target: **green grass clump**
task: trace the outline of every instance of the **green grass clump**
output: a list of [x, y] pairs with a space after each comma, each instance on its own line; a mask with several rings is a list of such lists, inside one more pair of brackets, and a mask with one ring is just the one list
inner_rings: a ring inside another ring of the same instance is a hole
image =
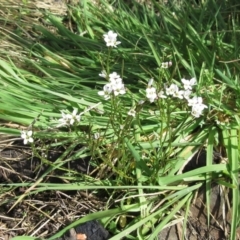
[[[17, 197], [16, 204], [31, 194], [48, 190], [81, 190], [98, 191], [105, 190], [109, 199], [104, 210], [87, 215], [48, 239], [54, 239], [60, 236], [71, 227], [93, 219], [100, 219], [111, 232], [114, 239], [156, 239], [159, 232], [173, 219], [182, 221], [180, 209], [185, 209], [184, 224], [185, 228], [190, 204], [196, 191], [206, 183], [206, 204], [210, 220], [210, 205], [211, 183], [216, 182], [229, 188], [232, 193], [231, 209], [232, 215], [229, 239], [236, 240], [236, 229], [239, 224], [239, 192], [238, 187], [239, 155], [239, 111], [240, 97], [239, 78], [240, 66], [238, 61], [240, 52], [238, 41], [240, 28], [239, 19], [240, 6], [238, 3], [233, 7], [229, 1], [222, 2], [210, 0], [198, 4], [182, 2], [181, 4], [166, 4], [155, 1], [145, 4], [134, 3], [130, 6], [122, 1], [116, 1], [110, 5], [108, 1], [102, 1], [98, 7], [85, 0], [82, 5], [69, 6], [68, 15], [65, 19], [46, 13], [43, 19], [47, 26], [36, 24], [31, 29], [36, 35], [32, 38], [27, 38], [21, 27], [13, 33], [3, 29], [4, 37], [21, 48], [21, 54], [14, 56], [5, 52], [0, 61], [1, 94], [0, 107], [1, 123], [0, 132], [20, 138], [20, 130], [10, 126], [6, 123], [18, 124], [27, 131], [33, 131], [34, 142], [30, 144], [35, 155], [41, 158], [43, 164], [49, 165], [47, 171], [34, 183], [25, 182], [6, 184], [11, 187], [22, 186], [35, 189]], [[181, 79], [196, 78], [197, 84], [193, 86], [192, 96], [201, 97], [205, 106], [199, 117], [194, 117], [187, 100], [178, 98], [170, 95], [165, 98], [155, 98], [151, 102], [146, 96], [146, 89], [152, 87], [166, 95], [166, 90], [172, 83], [183, 89]], [[126, 93], [121, 95], [110, 94], [110, 98], [106, 100], [97, 93], [110, 81], [99, 76], [104, 69], [108, 75], [116, 71], [123, 80]], [[63, 164], [84, 157], [90, 157], [92, 166], [97, 170], [97, 175], [84, 176], [76, 171], [64, 168]], [[202, 149], [207, 151], [206, 165], [188, 172], [183, 171], [184, 167], [193, 156]], [[62, 145], [66, 150], [56, 161], [50, 162], [40, 155], [41, 149], [49, 149]], [[66, 184], [46, 183], [45, 178], [55, 169], [62, 169], [65, 173], [58, 178], [67, 179], [70, 183]], [[121, 42], [117, 47], [107, 47], [102, 36], [110, 30], [118, 33], [117, 40]], [[59, 127], [59, 119], [68, 116], [69, 122], [75, 108], [81, 119]], [[212, 157], [215, 151], [220, 152], [227, 159], [226, 163], [213, 164]], [[168, 69], [161, 66], [164, 62], [173, 63]], [[80, 145], [81, 149], [72, 155], [72, 151]], [[149, 81], [153, 77], [154, 83], [150, 86]]]

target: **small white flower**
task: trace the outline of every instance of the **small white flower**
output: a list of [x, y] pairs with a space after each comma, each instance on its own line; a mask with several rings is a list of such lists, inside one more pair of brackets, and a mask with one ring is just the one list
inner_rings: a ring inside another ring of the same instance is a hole
[[189, 100], [190, 96], [192, 92], [189, 90], [185, 90], [183, 94], [183, 97], [187, 100]]
[[198, 104], [202, 104], [202, 100], [203, 102], [202, 97], [199, 97], [195, 96], [191, 99], [188, 99], [188, 106], [192, 106]]
[[107, 78], [107, 72], [104, 70], [103, 69], [99, 75], [100, 77]]
[[176, 97], [180, 99], [183, 99], [184, 95], [183, 97], [184, 91], [180, 90], [178, 90], [174, 92], [173, 97]]
[[110, 97], [111, 93], [112, 93], [116, 96], [120, 94], [122, 94], [121, 95], [126, 93], [126, 90], [122, 81], [122, 78], [116, 72], [112, 72], [114, 73], [109, 74], [109, 83], [107, 84], [103, 87], [103, 91], [99, 91], [98, 93], [100, 96], [104, 96], [105, 100], [108, 100]]
[[112, 77], [111, 84], [110, 82], [114, 95], [116, 96], [120, 94], [121, 94], [121, 95], [126, 93], [126, 91], [123, 83], [121, 78], [117, 78], [113, 79]]
[[146, 91], [146, 96], [149, 100], [151, 103], [155, 101], [154, 100], [157, 98], [156, 89], [157, 88], [151, 87], [149, 88], [147, 88]]
[[161, 91], [157, 94], [158, 98], [166, 98], [166, 96], [165, 96], [163, 91]]
[[154, 80], [155, 79], [151, 78], [148, 83], [148, 87], [151, 87], [153, 84]]
[[69, 124], [68, 115], [69, 114], [65, 114], [62, 110], [61, 112], [62, 116], [63, 117], [58, 120], [60, 123], [61, 124], [57, 125], [57, 127], [61, 127], [65, 125], [68, 125]]
[[77, 111], [79, 110], [76, 109], [75, 108], [71, 114], [67, 114], [67, 119], [70, 125], [72, 125], [76, 122], [79, 122], [81, 117], [80, 115], [77, 115]]
[[131, 109], [128, 111], [128, 115], [135, 117], [136, 113], [137, 112], [133, 109]]
[[111, 47], [118, 47], [116, 46], [122, 42], [117, 41], [117, 33], [114, 33], [111, 29], [108, 33], [103, 35], [104, 39], [105, 43], [106, 41], [106, 46]]
[[67, 125], [72, 125], [76, 122], [79, 122], [81, 118], [80, 114], [78, 115], [77, 116], [77, 111], [79, 110], [75, 109], [74, 109], [72, 113], [67, 113], [67, 114], [63, 111], [61, 111], [62, 116], [63, 117], [58, 120], [61, 123], [57, 125], [57, 127], [61, 127]]
[[197, 111], [195, 111], [197, 110], [193, 108], [191, 112], [191, 113], [195, 118], [199, 118], [201, 114], [201, 112]]
[[162, 62], [161, 65], [162, 68], [168, 68], [172, 66], [172, 62], [170, 61], [168, 62]]
[[169, 88], [166, 88], [166, 94], [169, 95], [174, 95], [176, 91], [177, 93], [178, 89], [178, 86], [175, 84], [171, 84]]
[[98, 95], [103, 96], [104, 96], [104, 99], [107, 100], [110, 98], [110, 95], [112, 91], [112, 85], [109, 83], [105, 85], [104, 84], [103, 91], [99, 91], [98, 94]]
[[120, 94], [122, 95], [126, 93], [126, 91], [124, 85], [125, 84], [115, 84], [113, 87], [114, 95], [116, 96]]
[[192, 109], [191, 114], [195, 117], [197, 118], [200, 117], [200, 116], [202, 113], [205, 107], [206, 109], [207, 107], [207, 106], [203, 104], [194, 104], [192, 107]]
[[21, 133], [21, 137], [24, 141], [25, 146], [28, 142], [32, 143], [34, 141], [32, 137], [32, 131], [31, 130], [29, 131], [22, 131]]
[[200, 116], [205, 108], [207, 108], [207, 106], [201, 102], [203, 102], [203, 101], [202, 97], [199, 97], [195, 96], [191, 99], [188, 99], [188, 106], [191, 106], [192, 108], [191, 113], [193, 116], [197, 118], [200, 117]]
[[196, 78], [193, 78], [189, 80], [183, 79], [181, 79], [182, 84], [183, 83], [185, 91], [186, 90], [192, 90], [192, 88], [195, 84], [196, 86]]
[[114, 89], [114, 86], [117, 85], [123, 85], [122, 80], [121, 78], [115, 78], [117, 79], [112, 79], [110, 83], [112, 84], [112, 88]]
[[110, 81], [115, 81], [116, 79], [121, 78], [120, 75], [119, 76], [116, 72], [112, 72], [114, 73], [109, 74], [109, 81], [112, 82]]

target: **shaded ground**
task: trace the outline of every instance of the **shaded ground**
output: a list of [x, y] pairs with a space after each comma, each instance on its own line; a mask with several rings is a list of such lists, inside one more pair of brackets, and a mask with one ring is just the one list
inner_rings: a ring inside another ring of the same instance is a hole
[[[159, 236], [159, 239], [180, 240], [183, 233], [185, 238], [185, 239], [198, 240], [227, 240], [229, 235], [229, 223], [230, 217], [227, 210], [227, 203], [223, 200], [227, 197], [223, 196], [225, 191], [218, 185], [212, 187], [211, 201], [211, 213], [210, 224], [209, 229], [207, 223], [207, 212], [205, 204], [206, 202], [205, 195], [205, 191], [203, 188], [196, 197], [190, 208], [190, 216], [188, 219], [186, 233], [184, 234], [183, 231], [183, 221], [182, 221], [171, 227], [166, 228]], [[226, 215], [223, 214], [224, 207], [226, 208], [224, 212]]]
[[[208, 228], [207, 210], [206, 203], [205, 186], [200, 189], [198, 193], [196, 193], [194, 200], [190, 207], [190, 212], [186, 226], [186, 233], [183, 232], [183, 221], [178, 221], [175, 225], [165, 228], [159, 235], [159, 239], [164, 240], [181, 240], [183, 235], [185, 239], [198, 240], [225, 240], [229, 239], [229, 231], [230, 227], [229, 224], [231, 220], [231, 214], [230, 210], [231, 204], [229, 193], [225, 187], [212, 183], [211, 193], [210, 198], [210, 223]], [[206, 151], [201, 151], [195, 155], [189, 163], [184, 167], [184, 172], [190, 171], [199, 167], [205, 166], [206, 162]], [[214, 152], [213, 161], [215, 164], [219, 163], [223, 160], [219, 153]], [[186, 214], [182, 211], [181, 214], [183, 216]], [[240, 239], [240, 235], [238, 234], [237, 239]]]
[[[28, 196], [23, 199], [20, 204], [13, 207], [16, 200], [15, 197], [25, 193], [29, 187], [11, 187], [6, 193], [6, 188], [0, 189], [0, 237], [7, 240], [14, 236], [27, 235], [32, 235], [40, 237], [48, 238], [60, 229], [64, 227], [72, 221], [76, 220], [89, 213], [101, 210], [105, 205], [106, 200], [102, 196], [100, 200], [97, 196], [92, 195], [90, 191], [68, 191], [64, 192], [58, 191], [49, 191], [37, 193]], [[24, 146], [17, 140], [15, 145], [11, 139], [5, 139], [0, 142], [2, 142], [0, 154], [0, 183], [9, 183], [36, 182], [48, 168], [47, 164], [42, 163], [40, 158], [32, 157], [28, 147]], [[80, 159], [67, 163], [63, 167], [64, 171], [59, 170], [50, 172], [43, 180], [42, 182], [60, 183], [64, 181], [60, 178], [67, 173], [67, 169], [77, 172], [80, 175], [89, 173], [89, 159]], [[50, 161], [55, 161], [62, 153], [61, 149], [56, 149], [53, 151], [49, 151], [46, 158]], [[101, 231], [100, 225], [98, 230]]]

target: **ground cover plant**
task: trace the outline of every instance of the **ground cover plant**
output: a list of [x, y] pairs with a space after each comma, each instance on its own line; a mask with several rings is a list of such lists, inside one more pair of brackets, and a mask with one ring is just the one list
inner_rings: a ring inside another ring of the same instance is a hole
[[[240, 4], [236, 1], [225, 1], [209, 0], [196, 3], [183, 1], [173, 2], [148, 1], [143, 3], [118, 1], [99, 1], [97, 5], [88, 0], [68, 7], [67, 15], [59, 16], [46, 11], [42, 13], [41, 21], [25, 22], [28, 13], [27, 2], [17, 15], [2, 18], [1, 38], [8, 43], [8, 49], [1, 48], [0, 70], [1, 98], [0, 102], [1, 132], [3, 150], [18, 146], [25, 154], [34, 176], [15, 171], [6, 158], [1, 157], [0, 208], [9, 214], [19, 206], [29, 206], [22, 209], [18, 217], [31, 225], [21, 225], [21, 232], [16, 226], [12, 230], [19, 236], [12, 239], [57, 239], [72, 227], [91, 220], [99, 220], [111, 234], [111, 239], [160, 239], [159, 234], [163, 229], [172, 225], [181, 226], [180, 239], [188, 239], [188, 220], [196, 194], [203, 188], [205, 196], [205, 205], [208, 227], [214, 217], [211, 211], [212, 184], [217, 184], [221, 190], [223, 224], [215, 221], [222, 232], [221, 239], [238, 239], [239, 215], [239, 105], [240, 101], [239, 74], [239, 20]], [[74, 222], [62, 228], [58, 227], [46, 230], [45, 225], [51, 221], [55, 224], [61, 222], [57, 218], [59, 195], [61, 203], [69, 207], [68, 202], [77, 203], [73, 198], [85, 193], [87, 201], [95, 203], [80, 215], [76, 214], [69, 219]], [[193, 157], [205, 153], [204, 161], [187, 169]], [[36, 220], [27, 217], [29, 211], [37, 220], [45, 219], [40, 226], [34, 226]], [[76, 167], [83, 162], [87, 165], [83, 170]], [[206, 232], [200, 239], [205, 239], [211, 232]], [[47, 199], [53, 199], [48, 203], [40, 205]], [[10, 178], [6, 176], [13, 173], [17, 176]], [[218, 162], [214, 161], [213, 156], [217, 156]]]

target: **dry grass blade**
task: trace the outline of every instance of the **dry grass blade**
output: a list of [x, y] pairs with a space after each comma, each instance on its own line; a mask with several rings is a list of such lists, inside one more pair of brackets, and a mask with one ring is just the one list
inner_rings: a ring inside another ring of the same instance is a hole
[[0, 4], [1, 9], [6, 10], [6, 9], [10, 10], [15, 9], [18, 11], [20, 9], [25, 10], [25, 9], [29, 11], [28, 16], [29, 14], [36, 17], [37, 16], [42, 16], [42, 13], [38, 10], [47, 10], [57, 15], [65, 15], [67, 11], [67, 5], [65, 1], [63, 0], [45, 0], [41, 1], [37, 0], [26, 1], [18, 0], [2, 0]]

